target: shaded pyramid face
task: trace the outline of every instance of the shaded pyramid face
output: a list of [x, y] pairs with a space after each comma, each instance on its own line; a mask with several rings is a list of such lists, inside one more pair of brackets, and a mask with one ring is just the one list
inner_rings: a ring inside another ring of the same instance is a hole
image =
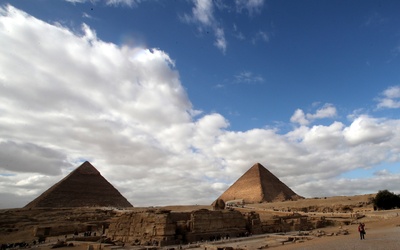
[[270, 202], [301, 199], [304, 198], [298, 195], [282, 182], [274, 175], [263, 166], [257, 162], [218, 198], [226, 202], [228, 201], [241, 199], [247, 203]]
[[115, 207], [132, 207], [128, 200], [104, 178], [96, 168], [86, 161], [83, 164], [73, 171], [67, 176], [43, 193], [38, 197], [25, 206], [25, 208], [46, 207], [52, 208], [63, 207], [84, 207], [88, 206], [92, 207], [96, 206]]

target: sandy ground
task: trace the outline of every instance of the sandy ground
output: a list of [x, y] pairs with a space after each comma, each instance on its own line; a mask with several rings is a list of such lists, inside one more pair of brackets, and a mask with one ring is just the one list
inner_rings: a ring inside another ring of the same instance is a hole
[[357, 230], [357, 225], [351, 225], [347, 227], [349, 230], [350, 235], [346, 235], [327, 237], [323, 237], [300, 243], [289, 244], [284, 246], [277, 247], [274, 249], [285, 250], [295, 249], [314, 250], [320, 249], [329, 250], [348, 250], [352, 249], [369, 250], [367, 249], [376, 250], [383, 250], [400, 249], [400, 217], [394, 217], [394, 218], [372, 222], [366, 222], [366, 231], [365, 240], [360, 240], [358, 231]]

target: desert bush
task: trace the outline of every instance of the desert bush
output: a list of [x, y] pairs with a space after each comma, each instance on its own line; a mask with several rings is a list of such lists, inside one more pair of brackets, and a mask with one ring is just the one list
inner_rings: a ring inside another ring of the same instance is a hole
[[389, 209], [400, 208], [400, 196], [393, 193], [387, 190], [380, 190], [377, 194], [373, 200], [374, 207], [375, 207], [378, 209], [388, 210]]

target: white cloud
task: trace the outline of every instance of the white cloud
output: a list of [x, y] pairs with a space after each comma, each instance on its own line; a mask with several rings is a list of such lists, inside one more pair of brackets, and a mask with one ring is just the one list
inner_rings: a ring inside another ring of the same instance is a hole
[[252, 44], [256, 44], [258, 42], [256, 41], [260, 41], [263, 42], [268, 43], [270, 39], [270, 37], [267, 32], [263, 31], [258, 31], [252, 39]]
[[83, 3], [87, 1], [88, 0], [65, 0], [66, 2], [77, 3]]
[[126, 5], [131, 7], [135, 7], [136, 6], [142, 2], [142, 0], [106, 0], [106, 3], [109, 5], [116, 5], [114, 6], [121, 5]]
[[328, 126], [315, 125], [311, 128], [304, 134], [303, 138], [303, 142], [308, 148], [319, 149], [323, 148], [327, 150], [332, 149], [330, 150], [335, 150], [339, 149], [344, 146], [344, 142], [343, 133], [344, 124], [339, 122], [335, 122]]
[[258, 34], [262, 41], [263, 40], [264, 42], [268, 42], [269, 41], [269, 37], [267, 33], [263, 31], [259, 31], [259, 32]]
[[82, 17], [85, 18], [89, 19], [93, 19], [93, 17], [87, 13], [85, 12], [83, 12]]
[[234, 76], [236, 84], [237, 83], [257, 83], [264, 82], [264, 78], [263, 77], [259, 75], [255, 75], [253, 72], [247, 71], [243, 71], [238, 74]]
[[221, 50], [225, 55], [227, 47], [227, 43], [222, 26], [220, 24], [214, 17], [214, 4], [212, 0], [193, 0], [194, 5], [191, 15], [185, 14], [182, 19], [188, 23], [194, 23], [198, 25], [202, 28], [207, 28], [205, 29], [211, 28], [213, 31], [215, 36], [215, 40], [214, 44], [217, 48]]
[[397, 164], [400, 160], [400, 121], [374, 118], [360, 115], [348, 126], [336, 120], [329, 125], [319, 125], [309, 126], [310, 122], [323, 118], [336, 118], [336, 109], [329, 103], [313, 113], [306, 114], [299, 108], [290, 120], [303, 125], [281, 135], [277, 130], [256, 128], [248, 131], [229, 131], [229, 122], [219, 113], [201, 114], [193, 108], [181, 83], [173, 61], [166, 52], [155, 49], [150, 50], [138, 47], [119, 46], [102, 41], [91, 28], [84, 24], [80, 35], [64, 27], [48, 24], [8, 5], [0, 10], [0, 114], [0, 200], [8, 200], [1, 207], [22, 206], [65, 176], [84, 160], [89, 160], [134, 206], [177, 204], [209, 204], [219, 196], [223, 190], [255, 163], [259, 162], [302, 196], [319, 196], [351, 194], [376, 191], [385, 188], [398, 193], [399, 174], [379, 174], [363, 179], [345, 179], [339, 177], [348, 171], [368, 169], [388, 163]]
[[385, 96], [385, 97], [390, 98], [400, 98], [400, 86], [393, 86], [387, 89], [383, 92]]
[[[107, 0], [105, 1], [106, 5], [115, 6], [119, 6], [119, 5], [123, 6], [136, 7], [144, 0]], [[100, 0], [65, 0], [65, 1], [73, 3], [73, 4], [78, 3], [92, 2], [94, 4]]]
[[379, 102], [377, 106], [379, 108], [400, 108], [400, 86], [392, 86], [388, 88], [381, 94], [381, 97], [377, 98], [378, 102]]
[[333, 105], [329, 104], [325, 104], [322, 108], [317, 110], [315, 114], [307, 114], [307, 118], [310, 120], [320, 119], [327, 118], [334, 118], [337, 114], [336, 108]]
[[239, 40], [244, 40], [246, 39], [242, 32], [238, 30], [238, 28], [236, 24], [233, 24], [233, 28], [234, 36]]
[[372, 12], [366, 21], [365, 20], [364, 26], [367, 27], [380, 27], [380, 26], [388, 21], [388, 19], [383, 17], [377, 12], [373, 12], [373, 14]]
[[226, 52], [227, 46], [227, 42], [225, 38], [224, 31], [222, 28], [216, 28], [215, 31], [216, 40], [214, 44], [217, 48], [218, 48], [224, 53]]
[[[199, 26], [199, 30], [202, 31], [206, 29], [212, 29], [215, 37], [214, 45], [224, 54], [226, 53], [228, 44], [223, 26], [216, 17], [215, 10], [231, 12], [236, 10], [236, 12], [240, 13], [246, 10], [250, 16], [256, 13], [260, 13], [264, 4], [264, 0], [235, 0], [233, 5], [225, 1], [199, 0], [192, 0], [194, 6], [191, 14], [185, 14], [181, 19], [187, 23], [193, 23]], [[269, 42], [269, 35], [264, 31], [259, 31], [252, 40], [254, 44], [258, 40], [265, 42]], [[234, 37], [240, 40], [244, 40], [245, 36], [238, 30], [236, 25], [233, 24]]]
[[195, 7], [193, 7], [192, 11], [193, 16], [192, 17], [193, 19], [198, 21], [202, 24], [208, 26], [212, 26], [215, 21], [213, 15], [213, 4], [211, 0], [194, 0]]
[[[127, 173], [145, 172], [148, 167], [154, 165], [164, 167], [162, 163], [171, 160], [169, 156], [186, 152], [188, 157], [183, 157], [182, 161], [190, 162], [190, 138], [194, 128], [191, 122], [191, 114], [196, 114], [179, 80], [179, 75], [173, 68], [173, 62], [164, 51], [139, 48], [120, 47], [98, 40], [95, 33], [87, 25], [82, 25], [83, 35], [75, 34], [65, 28], [45, 23], [9, 6], [2, 10], [0, 38], [3, 42], [0, 51], [0, 109], [2, 113], [0, 120], [0, 136], [5, 154], [0, 163], [1, 169], [16, 172], [31, 172], [53, 175], [80, 159], [92, 159], [101, 166], [117, 166], [130, 169]], [[115, 177], [114, 171], [103, 170], [104, 174]]]
[[315, 114], [307, 113], [306, 115], [303, 110], [299, 109], [297, 109], [290, 119], [290, 121], [294, 123], [298, 123], [301, 125], [307, 125], [317, 119], [332, 118], [333, 118], [337, 115], [337, 111], [335, 107], [331, 104], [325, 104], [322, 108], [318, 109]]
[[384, 121], [366, 116], [361, 116], [354, 120], [352, 124], [344, 130], [344, 135], [346, 139], [349, 143], [354, 145], [363, 144], [369, 143], [378, 144], [382, 143], [386, 141], [389, 141], [394, 134], [392, 131], [393, 128], [392, 125]]
[[386, 169], [382, 169], [384, 170], [381, 170], [374, 172], [374, 175], [379, 176], [387, 176], [392, 174]]
[[236, 8], [238, 12], [243, 12], [241, 11], [245, 10], [251, 15], [255, 14], [256, 13], [260, 13], [262, 8], [264, 4], [264, 0], [235, 0], [235, 2]]
[[300, 109], [297, 109], [294, 113], [290, 119], [291, 122], [295, 123], [299, 123], [301, 125], [308, 125], [309, 123], [309, 122], [306, 118], [304, 111]]
[[[349, 179], [343, 179], [345, 178], [326, 180], [317, 180], [313, 182], [307, 182], [302, 184], [298, 186], [298, 192], [309, 193], [311, 198], [312, 197], [343, 196], [345, 195], [364, 194], [376, 193], [377, 191], [386, 189], [398, 194], [400, 190], [396, 185], [400, 180], [400, 175], [398, 174], [388, 176], [382, 176], [369, 178]], [[376, 190], [377, 186], [381, 189]], [[353, 191], [357, 190], [356, 193]]]
[[[1, 167], [5, 170], [16, 172], [25, 172], [30, 171], [36, 173], [45, 173], [51, 175], [61, 174], [61, 168], [72, 167], [72, 164], [68, 163], [66, 155], [59, 151], [44, 147], [31, 143], [16, 143], [12, 141], [2, 141], [0, 144], [0, 149]], [[26, 169], [26, 166], [29, 166], [29, 169]]]

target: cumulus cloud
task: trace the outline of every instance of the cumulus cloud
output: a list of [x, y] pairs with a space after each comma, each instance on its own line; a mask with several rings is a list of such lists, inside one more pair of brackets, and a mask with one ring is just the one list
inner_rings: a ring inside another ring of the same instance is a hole
[[296, 110], [290, 119], [290, 121], [294, 123], [298, 123], [301, 125], [307, 125], [313, 121], [317, 119], [332, 118], [333, 118], [337, 115], [337, 111], [335, 107], [331, 104], [325, 104], [322, 108], [318, 109], [315, 114], [307, 113], [306, 115], [303, 110], [299, 109]]
[[306, 118], [304, 111], [300, 109], [297, 109], [294, 113], [290, 119], [291, 122], [295, 123], [299, 123], [301, 125], [305, 125], [309, 124], [309, 122]]
[[389, 175], [379, 174], [363, 179], [347, 179], [339, 177], [348, 171], [367, 169], [390, 162], [395, 163], [400, 162], [400, 121], [360, 115], [348, 125], [334, 120], [330, 125], [309, 125], [321, 118], [335, 118], [337, 110], [330, 104], [325, 105], [313, 113], [306, 113], [298, 108], [291, 120], [301, 125], [284, 134], [275, 129], [257, 128], [246, 131], [229, 131], [229, 120], [217, 113], [200, 114], [193, 107], [182, 85], [173, 59], [163, 50], [138, 47], [120, 46], [102, 41], [90, 27], [84, 24], [80, 32], [72, 31], [65, 27], [46, 23], [10, 6], [0, 9], [0, 114], [0, 199], [10, 201], [1, 204], [2, 208], [13, 206], [23, 206], [66, 175], [85, 160], [89, 160], [134, 206], [178, 204], [209, 204], [252, 165], [258, 161], [299, 194], [307, 197], [375, 192], [384, 188], [398, 193], [400, 189], [389, 183], [399, 183], [399, 173]]
[[378, 99], [377, 97], [378, 102], [377, 107], [380, 108], [400, 108], [400, 86], [391, 86], [382, 92], [381, 96]]
[[360, 116], [352, 122], [352, 124], [344, 130], [344, 134], [346, 139], [349, 143], [354, 145], [361, 144], [370, 143], [379, 144], [389, 140], [394, 134], [392, 131], [392, 126], [384, 121], [366, 116]]
[[[118, 47], [113, 44], [103, 42], [96, 38], [96, 33], [86, 25], [82, 25], [82, 34], [75, 34], [66, 28], [48, 24], [32, 17], [8, 5], [3, 9], [0, 19], [2, 44], [1, 49], [0, 90], [1, 130], [0, 134], [2, 151], [1, 169], [13, 172], [31, 172], [49, 175], [60, 173], [60, 168], [70, 167], [71, 162], [77, 162], [81, 159], [89, 159], [102, 166], [118, 166], [114, 169], [101, 171], [112, 176], [116, 169], [132, 168], [125, 172], [135, 174], [147, 171], [150, 176], [162, 175], [168, 172], [163, 164], [170, 155], [183, 153], [182, 148], [190, 153], [190, 142], [185, 138], [189, 138], [195, 129], [191, 123], [191, 114], [195, 113], [179, 80], [179, 74], [173, 67], [173, 62], [164, 51], [140, 48]], [[161, 167], [154, 173], [146, 168], [153, 165]], [[142, 164], [151, 158], [150, 162]]]

